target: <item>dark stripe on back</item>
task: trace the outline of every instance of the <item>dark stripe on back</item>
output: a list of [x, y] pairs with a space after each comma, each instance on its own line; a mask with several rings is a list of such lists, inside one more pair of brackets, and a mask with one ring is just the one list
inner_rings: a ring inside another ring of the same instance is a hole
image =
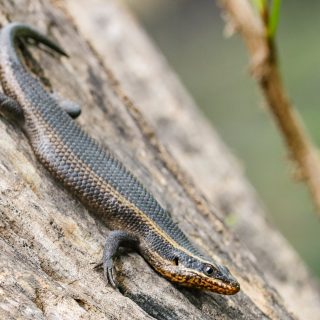
[[[190, 242], [178, 226], [174, 223], [169, 215], [160, 205], [155, 199], [131, 173], [117, 160], [106, 150], [101, 147], [97, 142], [90, 137], [65, 113], [44, 89], [37, 79], [26, 72], [23, 72], [18, 79], [21, 88], [25, 87], [28, 82], [28, 90], [25, 94], [26, 98], [32, 102], [34, 109], [41, 113], [42, 117], [68, 148], [84, 163], [91, 168], [93, 172], [109, 184], [118, 192], [142, 211], [173, 239], [194, 254], [202, 256], [199, 252]], [[48, 134], [48, 132], [43, 132], [43, 134]]]

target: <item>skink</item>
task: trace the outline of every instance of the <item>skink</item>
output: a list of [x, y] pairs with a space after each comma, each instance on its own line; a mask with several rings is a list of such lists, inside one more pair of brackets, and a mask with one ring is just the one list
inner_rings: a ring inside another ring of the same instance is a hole
[[202, 254], [188, 239], [182, 231], [173, 221], [168, 213], [133, 175], [109, 151], [104, 149], [94, 140], [85, 133], [73, 119], [80, 113], [80, 109], [73, 104], [63, 103], [50, 94], [38, 80], [26, 70], [17, 53], [18, 44], [21, 45], [21, 40], [30, 38], [49, 47], [62, 55], [66, 55], [63, 49], [36, 30], [26, 24], [18, 23], [10, 23], [0, 31], [0, 79], [4, 92], [0, 97], [0, 110], [2, 114], [9, 115], [17, 120], [26, 134], [37, 157], [44, 167], [91, 211], [98, 216], [111, 231], [107, 238], [103, 253], [103, 268], [108, 281], [113, 287], [118, 288], [113, 262], [114, 258], [119, 252], [119, 247], [133, 247], [160, 274], [169, 280], [182, 285], [211, 291], [222, 294], [236, 294], [240, 289], [240, 285], [227, 268]]

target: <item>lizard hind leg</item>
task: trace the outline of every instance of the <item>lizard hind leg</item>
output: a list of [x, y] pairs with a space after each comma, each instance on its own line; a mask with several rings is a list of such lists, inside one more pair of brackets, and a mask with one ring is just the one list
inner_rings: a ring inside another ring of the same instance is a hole
[[79, 105], [75, 102], [67, 99], [65, 99], [58, 94], [54, 92], [55, 93], [51, 93], [51, 96], [66, 113], [68, 113], [71, 118], [76, 119], [81, 113], [81, 109]]
[[0, 113], [3, 114], [6, 118], [11, 119], [21, 124], [24, 120], [24, 115], [22, 107], [20, 106], [18, 102], [2, 93], [0, 93]]
[[68, 100], [64, 100], [59, 102], [60, 107], [66, 112], [68, 113], [71, 118], [76, 119], [81, 113], [81, 109], [78, 104], [72, 101]]

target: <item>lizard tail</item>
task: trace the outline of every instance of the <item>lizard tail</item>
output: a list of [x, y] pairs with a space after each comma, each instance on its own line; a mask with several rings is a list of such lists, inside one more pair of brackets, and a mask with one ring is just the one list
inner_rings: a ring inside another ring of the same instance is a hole
[[16, 40], [20, 38], [28, 39], [34, 39], [35, 41], [43, 44], [55, 51], [64, 56], [68, 56], [66, 52], [58, 45], [52, 41], [43, 34], [26, 24], [17, 22], [12, 22], [7, 25], [1, 30], [0, 35], [0, 48], [4, 46], [1, 46], [6, 43], [10, 43], [12, 45], [8, 47], [14, 50], [8, 54], [13, 58], [14, 57], [19, 60], [15, 52], [14, 48], [16, 44]]

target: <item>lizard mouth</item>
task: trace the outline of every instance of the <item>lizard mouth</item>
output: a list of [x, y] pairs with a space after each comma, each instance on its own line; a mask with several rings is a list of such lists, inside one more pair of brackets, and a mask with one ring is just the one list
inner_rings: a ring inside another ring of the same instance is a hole
[[237, 293], [240, 289], [240, 284], [233, 278], [225, 281], [215, 278], [208, 277], [201, 274], [193, 271], [186, 274], [184, 273], [175, 273], [167, 272], [158, 269], [157, 271], [163, 275], [166, 278], [171, 281], [179, 284], [183, 286], [195, 288], [212, 292], [220, 294], [228, 295], [232, 295]]
[[233, 280], [229, 282], [225, 282], [219, 279], [217, 279], [206, 277], [201, 276], [197, 275], [187, 276], [184, 279], [184, 281], [180, 282], [182, 285], [190, 287], [194, 287], [200, 289], [205, 290], [216, 293], [227, 295], [231, 295], [235, 294], [240, 291], [240, 286], [238, 282], [235, 280]]
[[236, 281], [230, 283], [226, 283], [219, 280], [216, 280], [206, 285], [205, 288], [206, 289], [210, 291], [218, 293], [227, 295], [231, 295], [235, 294], [240, 291], [240, 286], [238, 282]]

